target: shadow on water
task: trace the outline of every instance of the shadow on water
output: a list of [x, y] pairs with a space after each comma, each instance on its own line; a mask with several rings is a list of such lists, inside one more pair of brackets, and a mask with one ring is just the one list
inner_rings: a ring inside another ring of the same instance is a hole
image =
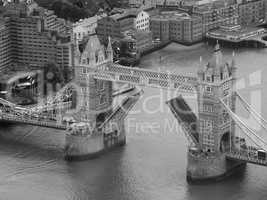
[[83, 161], [84, 162], [72, 162], [68, 163], [68, 173], [70, 177], [71, 182], [69, 190], [70, 190], [73, 196], [70, 198], [75, 199], [87, 199], [90, 195], [90, 199], [96, 199], [94, 200], [103, 199], [120, 199], [129, 198], [129, 195], [133, 194], [133, 192], [130, 192], [131, 188], [127, 186], [129, 186], [129, 175], [125, 165], [126, 148], [124, 147], [114, 149], [106, 155], [101, 156], [96, 159]]
[[56, 150], [56, 149], [43, 148], [37, 145], [28, 143], [24, 143], [23, 141], [14, 140], [1, 137], [0, 135], [0, 150], [1, 154], [15, 155], [17, 157], [23, 158], [38, 157], [38, 159], [51, 160], [51, 159], [56, 160], [63, 160], [64, 155], [62, 151], [60, 149]]
[[[28, 159], [29, 158], [37, 158], [43, 160], [63, 160], [64, 154], [63, 149], [55, 144], [51, 145], [45, 145], [52, 139], [54, 138], [49, 138], [49, 141], [44, 141], [46, 140], [45, 136], [41, 136], [37, 131], [38, 127], [33, 128], [28, 130], [26, 126], [19, 129], [22, 133], [18, 133], [18, 129], [14, 129], [14, 124], [10, 123], [2, 122], [0, 124], [0, 154], [5, 154], [22, 158], [24, 157]], [[38, 139], [40, 141], [34, 141]]]

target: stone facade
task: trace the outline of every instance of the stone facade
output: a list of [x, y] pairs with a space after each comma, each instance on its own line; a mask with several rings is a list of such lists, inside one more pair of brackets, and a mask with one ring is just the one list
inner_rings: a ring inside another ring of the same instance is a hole
[[220, 101], [221, 98], [225, 103], [228, 106], [235, 112], [235, 96], [234, 89], [236, 68], [234, 62], [228, 63], [224, 63], [222, 53], [218, 44], [217, 44], [215, 48], [213, 57], [206, 66], [201, 66], [198, 72], [199, 83], [198, 88], [198, 105], [199, 111], [198, 116], [199, 120], [198, 125], [198, 130], [200, 137], [200, 146], [202, 150], [207, 152], [222, 153], [229, 147], [234, 144], [235, 133], [234, 128], [234, 122], [229, 116], [227, 112], [223, 107]]
[[78, 98], [81, 102], [80, 107], [81, 111], [79, 113], [81, 121], [90, 121], [93, 123], [97, 123], [97, 118], [102, 122], [104, 121], [106, 116], [112, 108], [112, 83], [108, 81], [97, 80], [92, 77], [89, 73], [94, 67], [99, 67], [107, 65], [113, 61], [113, 57], [112, 48], [110, 42], [107, 48], [102, 45], [98, 39], [97, 35], [91, 35], [82, 53], [76, 49], [75, 64], [75, 83], [78, 84], [80, 91], [78, 91]]
[[107, 47], [101, 44], [97, 36], [98, 35], [91, 35], [83, 51], [81, 53], [76, 47], [75, 62], [75, 80], [77, 96], [78, 101], [76, 107], [76, 112], [72, 116], [75, 120], [79, 122], [70, 127], [68, 134], [66, 136], [65, 153], [66, 153], [65, 157], [69, 160], [76, 159], [80, 159], [93, 157], [110, 148], [125, 144], [126, 139], [124, 125], [124, 120], [120, 119], [115, 119], [116, 126], [114, 131], [112, 128], [111, 132], [108, 132], [104, 129], [99, 128], [107, 119], [113, 111], [112, 82], [108, 81], [98, 80], [93, 77], [92, 70], [99, 67], [103, 68], [113, 63], [113, 53], [110, 38]]
[[171, 11], [169, 12], [162, 12], [159, 14], [151, 17], [151, 26], [150, 24], [152, 34], [154, 39], [159, 39], [162, 41], [172, 41], [184, 43], [189, 43], [187, 44], [193, 43], [199, 41], [203, 38], [202, 29], [202, 22], [200, 17], [196, 16], [190, 16], [189, 14], [182, 12]]
[[226, 159], [226, 152], [235, 145], [235, 123], [221, 103], [220, 99], [235, 113], [235, 96], [234, 86], [236, 78], [236, 68], [234, 59], [229, 63], [224, 63], [222, 53], [218, 44], [217, 44], [215, 48], [213, 56], [206, 66], [200, 63], [200, 68], [198, 71], [198, 84], [197, 88], [198, 92], [198, 116], [197, 131], [199, 134], [199, 144], [198, 148], [189, 148], [187, 164], [187, 180], [195, 182], [195, 181], [218, 180], [224, 178], [234, 172], [236, 168], [244, 167], [247, 163], [239, 161], [231, 161]]

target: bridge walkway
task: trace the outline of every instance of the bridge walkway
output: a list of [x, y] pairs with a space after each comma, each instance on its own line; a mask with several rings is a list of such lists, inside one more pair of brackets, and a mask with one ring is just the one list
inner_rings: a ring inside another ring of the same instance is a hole
[[112, 63], [108, 65], [104, 66], [99, 66], [95, 68], [88, 69], [88, 73], [82, 74], [84, 79], [88, 78], [90, 74], [96, 79], [117, 82], [128, 83], [134, 85], [149, 87], [153, 87], [165, 89], [178, 90], [185, 93], [196, 93], [195, 88], [197, 82], [197, 78], [189, 76], [181, 75], [169, 72], [154, 71], [150, 70], [137, 68], [127, 67]]

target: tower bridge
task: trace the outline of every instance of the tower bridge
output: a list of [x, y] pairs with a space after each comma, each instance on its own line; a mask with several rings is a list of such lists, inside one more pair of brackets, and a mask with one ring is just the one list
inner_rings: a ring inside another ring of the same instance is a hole
[[[132, 90], [114, 107], [113, 103], [115, 97], [112, 93], [113, 82], [127, 83], [136, 86], [153, 87], [177, 91], [179, 96], [166, 102], [189, 140], [187, 175], [188, 180], [200, 180], [221, 177], [236, 168], [248, 162], [261, 165], [267, 164], [263, 157], [257, 157], [256, 153], [260, 150], [266, 150], [264, 140], [242, 122], [235, 113], [235, 106], [237, 98], [242, 99], [235, 90], [236, 73], [237, 69], [234, 60], [225, 63], [219, 45], [215, 47], [213, 56], [207, 65], [200, 62], [197, 76], [193, 77], [167, 72], [162, 72], [143, 69], [132, 68], [114, 64], [111, 42], [106, 47], [101, 44], [96, 36], [91, 36], [82, 53], [76, 47], [75, 58], [75, 77], [73, 85], [78, 87], [66, 86], [53, 98], [39, 105], [28, 107], [21, 107], [0, 98], [0, 120], [5, 121], [62, 129], [66, 136], [65, 153], [66, 159], [74, 159], [93, 156], [110, 148], [120, 145], [124, 145], [126, 140], [124, 121], [128, 113], [142, 95], [143, 91], [136, 89]], [[197, 94], [198, 111], [194, 113], [183, 97], [182, 93], [192, 93]], [[258, 119], [263, 120], [246, 102], [242, 101], [247, 109], [252, 111]], [[243, 139], [235, 135], [237, 127], [245, 134]], [[246, 141], [252, 141], [253, 145], [247, 144]]]

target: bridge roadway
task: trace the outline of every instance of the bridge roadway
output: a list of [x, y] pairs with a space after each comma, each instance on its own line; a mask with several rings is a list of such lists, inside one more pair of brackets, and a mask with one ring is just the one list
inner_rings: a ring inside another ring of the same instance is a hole
[[116, 82], [128, 83], [130, 84], [151, 87], [161, 88], [165, 89], [178, 90], [182, 93], [196, 93], [197, 79], [196, 77], [186, 76], [168, 72], [163, 72], [137, 68], [127, 67], [113, 63], [108, 65], [101, 65], [97, 67], [88, 68], [88, 72], [83, 74], [84, 79], [88, 78], [90, 74], [96, 79], [111, 81]]
[[255, 151], [249, 150], [251, 151], [245, 150], [232, 150], [226, 153], [226, 158], [230, 160], [234, 160], [243, 161], [248, 163], [255, 164], [263, 166], [267, 166], [267, 158], [265, 159], [259, 159], [257, 155], [257, 151]]
[[114, 111], [99, 128], [100, 129], [104, 130], [104, 133], [107, 134], [112, 133], [116, 127], [112, 126], [115, 124], [112, 122], [115, 122], [122, 119], [126, 117], [128, 113], [131, 109], [137, 102], [143, 93], [143, 90], [141, 90], [136, 93], [130, 96], [128, 96], [124, 99], [122, 100], [121, 104], [114, 109]]
[[196, 116], [189, 106], [185, 101], [182, 96], [179, 96], [179, 97], [172, 99], [166, 102], [167, 104], [170, 108], [175, 117], [178, 121], [185, 133], [188, 139], [188, 141], [191, 141], [195, 146], [199, 146], [199, 134], [197, 131], [197, 118]]

